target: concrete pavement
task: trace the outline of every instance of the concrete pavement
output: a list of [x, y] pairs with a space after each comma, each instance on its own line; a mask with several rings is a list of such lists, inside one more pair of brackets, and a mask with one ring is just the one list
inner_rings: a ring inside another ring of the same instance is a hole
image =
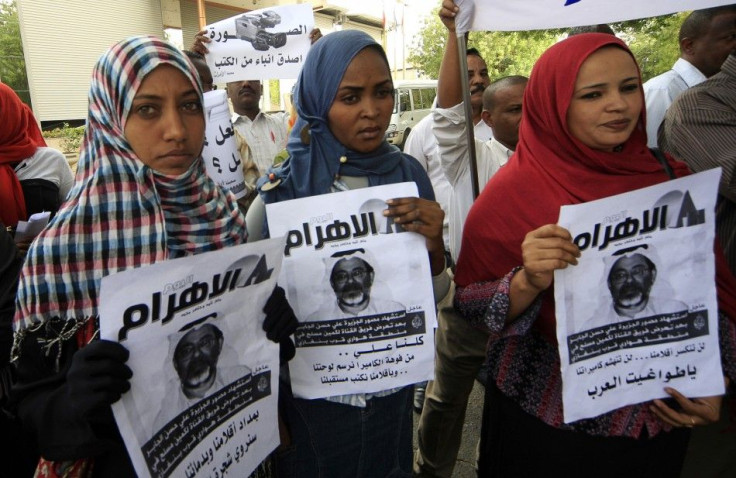
[[[469, 399], [465, 422], [463, 428], [463, 436], [454, 471], [453, 478], [473, 478], [477, 477], [474, 465], [476, 458], [476, 448], [480, 433], [484, 394], [484, 388], [476, 380]], [[414, 417], [414, 447], [416, 450], [417, 444], [416, 429], [417, 430], [419, 416], [415, 412]]]

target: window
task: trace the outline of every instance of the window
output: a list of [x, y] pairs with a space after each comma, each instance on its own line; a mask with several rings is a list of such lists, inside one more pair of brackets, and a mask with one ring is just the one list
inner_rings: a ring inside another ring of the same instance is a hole
[[395, 102], [399, 109], [398, 112], [403, 112], [411, 110], [411, 106], [409, 94], [409, 91], [405, 89], [397, 90], [397, 94], [398, 100]]
[[414, 108], [415, 109], [420, 109], [424, 108], [420, 89], [412, 88], [411, 91]]
[[424, 108], [430, 109], [432, 106], [436, 96], [436, 88], [423, 88], [422, 91], [422, 97]]

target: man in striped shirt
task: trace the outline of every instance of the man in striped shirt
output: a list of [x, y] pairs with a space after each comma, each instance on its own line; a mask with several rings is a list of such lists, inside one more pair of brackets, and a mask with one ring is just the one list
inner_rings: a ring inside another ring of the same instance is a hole
[[659, 142], [662, 149], [688, 164], [693, 171], [698, 172], [719, 166], [723, 168], [716, 211], [716, 229], [731, 270], [736, 274], [736, 51], [732, 51], [722, 66], [721, 71], [704, 82], [687, 90], [677, 98], [666, 114], [663, 127], [660, 131]]

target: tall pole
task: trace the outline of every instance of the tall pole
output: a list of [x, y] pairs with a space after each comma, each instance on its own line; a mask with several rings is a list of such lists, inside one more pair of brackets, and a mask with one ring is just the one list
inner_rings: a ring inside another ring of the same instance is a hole
[[461, 82], [463, 90], [463, 99], [466, 123], [466, 139], [468, 147], [470, 175], [474, 201], [479, 196], [479, 187], [474, 132], [474, 127], [469, 82], [467, 58], [467, 43], [466, 35], [459, 32], [457, 34], [458, 39], [457, 43], [460, 62], [460, 66]]
[[206, 22], [205, 0], [197, 0], [198, 21], [200, 30], [204, 29], [207, 23]]
[[398, 41], [397, 40], [397, 26], [395, 20], [392, 28], [393, 38], [394, 67], [395, 71], [395, 76], [397, 76], [398, 72], [397, 48]]
[[405, 7], [406, 5], [402, 0], [401, 5], [401, 27], [402, 49], [402, 77], [405, 81], [406, 77], [406, 63], [405, 28], [404, 26], [405, 22]]

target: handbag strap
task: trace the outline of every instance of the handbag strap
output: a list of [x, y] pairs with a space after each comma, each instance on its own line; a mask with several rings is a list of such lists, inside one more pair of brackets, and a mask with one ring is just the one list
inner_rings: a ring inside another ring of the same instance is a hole
[[666, 158], [662, 152], [659, 148], [649, 148], [652, 153], [663, 167], [670, 179], [675, 179], [676, 177], [669, 163]]

